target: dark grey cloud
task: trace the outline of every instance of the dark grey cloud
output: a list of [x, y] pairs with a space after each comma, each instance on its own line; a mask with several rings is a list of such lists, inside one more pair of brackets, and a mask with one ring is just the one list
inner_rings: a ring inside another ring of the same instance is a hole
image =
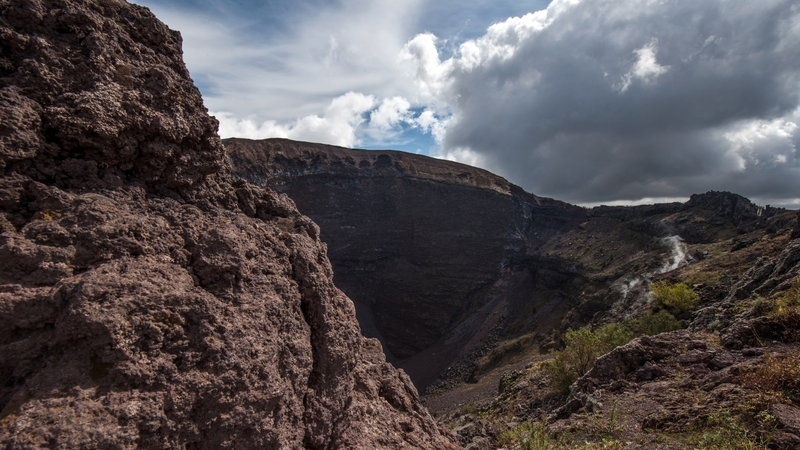
[[[730, 190], [772, 203], [790, 203], [800, 197], [800, 156], [796, 150], [800, 133], [800, 6], [795, 0], [726, 1], [642, 0], [555, 1], [544, 11], [496, 24], [481, 38], [463, 44], [458, 55], [444, 62], [418, 60], [428, 76], [422, 81], [448, 103], [454, 113], [444, 139], [443, 154], [491, 168], [533, 192], [579, 203], [640, 199], [646, 197], [682, 197], [709, 189]], [[420, 36], [406, 46], [409, 54], [420, 54], [433, 40]]]

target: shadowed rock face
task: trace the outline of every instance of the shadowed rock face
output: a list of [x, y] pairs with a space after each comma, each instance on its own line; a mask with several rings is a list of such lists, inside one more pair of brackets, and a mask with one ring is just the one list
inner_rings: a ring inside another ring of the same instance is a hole
[[9, 448], [447, 448], [451, 444], [440, 435], [407, 376], [386, 363], [378, 341], [361, 336], [352, 302], [336, 287], [318, 227], [285, 196], [232, 179], [213, 118], [209, 117], [182, 61], [180, 36], [153, 17], [146, 8], [115, 1], [47, 0], [0, 0], [0, 361], [0, 443]]
[[[532, 275], [528, 267], [519, 267], [543, 242], [562, 229], [575, 227], [586, 215], [585, 209], [528, 194], [500, 177], [474, 167], [396, 151], [365, 151], [276, 139], [257, 141], [231, 139], [224, 141], [236, 176], [287, 193], [320, 227], [336, 272], [336, 282], [356, 303], [360, 322], [366, 334], [378, 337], [397, 360], [405, 360], [404, 365], [419, 386], [424, 387], [452, 362], [459, 350], [472, 351], [490, 337], [498, 319], [515, 309], [507, 301], [516, 295], [521, 303], [530, 303], [530, 292], [548, 281], [551, 267], [561, 270], [558, 260], [551, 265], [540, 261]], [[429, 348], [438, 340], [445, 347], [416, 362], [407, 359]], [[472, 325], [457, 327], [469, 317]], [[556, 308], [559, 317], [564, 309]]]
[[[530, 194], [486, 171], [456, 163], [396, 151], [360, 150], [278, 139], [263, 140], [227, 139], [224, 143], [236, 177], [288, 194], [321, 228], [321, 240], [326, 241], [338, 285], [354, 300], [363, 332], [380, 339], [396, 364], [405, 369], [422, 390], [439, 378], [444, 386], [473, 377], [474, 363], [500, 341], [532, 333], [539, 344], [554, 345], [552, 332], [579, 327], [610, 314], [624, 317], [644, 302], [647, 284], [640, 281], [662, 271], [673, 250], [661, 238], [678, 234], [688, 245], [718, 242], [758, 230], [781, 230], [792, 224], [793, 214], [779, 208], [760, 208], [741, 196], [721, 191], [695, 195], [688, 202], [630, 207], [598, 207], [590, 210]], [[751, 236], [736, 244], [742, 247], [753, 243]], [[627, 295], [637, 279], [638, 291]]]
[[[235, 173], [246, 177], [245, 167], [258, 166], [272, 171], [270, 185], [288, 194], [323, 226], [323, 238], [336, 265], [336, 280], [361, 307], [362, 326], [380, 337], [395, 357], [405, 359], [428, 347], [462, 316], [485, 303], [486, 290], [496, 280], [498, 272], [525, 246], [519, 210], [524, 207], [512, 194], [510, 185], [504, 180], [480, 169], [397, 152], [371, 152], [301, 144], [277, 140], [265, 142], [270, 148], [262, 152], [261, 143], [235, 140], [226, 142], [235, 161]], [[243, 158], [271, 158], [263, 162], [244, 162]]]

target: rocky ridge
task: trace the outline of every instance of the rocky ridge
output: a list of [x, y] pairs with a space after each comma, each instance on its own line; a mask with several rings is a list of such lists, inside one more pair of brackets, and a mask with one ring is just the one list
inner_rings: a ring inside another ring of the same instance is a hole
[[0, 0], [0, 345], [0, 443], [7, 448], [452, 448], [428, 415], [408, 377], [387, 364], [378, 341], [361, 336], [352, 302], [336, 287], [318, 227], [284, 195], [232, 179], [214, 119], [209, 117], [182, 61], [180, 35], [157, 20], [146, 8], [115, 0]]
[[[688, 202], [628, 207], [583, 208], [529, 194], [500, 177], [480, 169], [418, 155], [384, 150], [361, 150], [278, 139], [263, 140], [227, 139], [224, 143], [236, 177], [286, 193], [321, 227], [321, 239], [326, 242], [338, 285], [354, 300], [363, 332], [380, 339], [393, 361], [408, 372], [419, 388], [433, 391], [480, 378], [484, 372], [530, 347], [557, 347], [560, 335], [569, 328], [624, 319], [647, 308], [647, 280], [656, 280], [670, 269], [702, 261], [706, 256], [737, 249], [735, 262], [726, 263], [725, 276], [705, 268], [712, 259], [692, 266], [699, 270], [692, 284], [702, 284], [707, 298], [722, 299], [737, 277], [759, 257], [781, 251], [755, 244], [793, 225], [794, 214], [781, 208], [759, 207], [740, 195], [715, 191], [692, 196]], [[714, 272], [713, 283], [700, 278]]]

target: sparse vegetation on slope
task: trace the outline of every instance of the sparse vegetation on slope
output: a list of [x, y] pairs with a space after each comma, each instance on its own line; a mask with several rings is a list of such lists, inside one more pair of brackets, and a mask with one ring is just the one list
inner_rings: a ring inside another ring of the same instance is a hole
[[[756, 239], [745, 248], [733, 243], [719, 251], [662, 277], [650, 285], [656, 299], [628, 319], [565, 331], [562, 349], [551, 354], [550, 359], [538, 358], [523, 369], [504, 373], [497, 398], [473, 405], [474, 413], [453, 412], [439, 416], [440, 423], [461, 423], [472, 419], [498, 447], [512, 449], [536, 448], [557, 449], [699, 449], [703, 450], [764, 449], [800, 449], [800, 305], [800, 241], [790, 241], [788, 229], [776, 234]], [[702, 278], [705, 271], [720, 270], [713, 286], [701, 283], [690, 285], [688, 280]], [[749, 261], [750, 269], [727, 274], [721, 267], [741, 267]], [[463, 437], [458, 426], [453, 429], [466, 445], [476, 437]]]
[[767, 356], [761, 365], [740, 375], [739, 378], [745, 386], [757, 390], [770, 400], [782, 400], [790, 402], [800, 402], [800, 354], [793, 352]]
[[587, 328], [576, 330], [568, 330], [564, 337], [565, 345], [564, 349], [555, 353], [555, 357], [544, 365], [550, 375], [554, 386], [561, 392], [565, 394], [569, 392], [570, 386], [580, 377], [589, 371], [597, 358], [619, 346], [626, 344], [633, 338], [641, 336], [648, 336], [675, 330], [680, 328], [680, 323], [670, 314], [663, 310], [653, 314], [648, 314], [637, 319], [630, 319], [624, 323], [612, 323], [591, 331]]
[[776, 296], [774, 307], [774, 314], [780, 317], [790, 318], [800, 316], [800, 277], [793, 279], [792, 285], [789, 289], [777, 295]]

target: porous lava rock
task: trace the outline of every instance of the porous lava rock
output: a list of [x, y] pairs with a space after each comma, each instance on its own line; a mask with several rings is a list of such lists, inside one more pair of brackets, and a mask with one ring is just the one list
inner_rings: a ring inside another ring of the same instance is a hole
[[379, 342], [361, 336], [352, 302], [332, 284], [332, 271], [316, 225], [300, 213], [286, 196], [232, 179], [214, 119], [209, 117], [182, 61], [181, 38], [142, 7], [115, 0], [0, 0], [0, 357], [0, 442], [4, 448], [328, 448], [447, 448], [453, 446], [436, 428], [407, 376], [386, 363]]

